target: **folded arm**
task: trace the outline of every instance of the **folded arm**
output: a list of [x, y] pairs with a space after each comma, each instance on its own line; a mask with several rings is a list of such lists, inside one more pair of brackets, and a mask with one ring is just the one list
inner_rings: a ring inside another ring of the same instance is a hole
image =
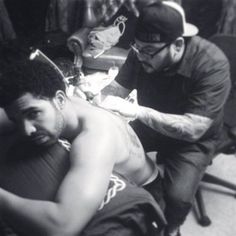
[[82, 132], [80, 137], [75, 140], [72, 146], [71, 153], [71, 168], [63, 181], [58, 191], [57, 197], [55, 202], [26, 199], [15, 195], [0, 188], [0, 213], [4, 220], [8, 222], [18, 231], [28, 235], [61, 235], [65, 236], [70, 235], [78, 235], [93, 216], [99, 207], [105, 195], [113, 165], [112, 156], [107, 149], [109, 138], [99, 135], [92, 135], [88, 132]]

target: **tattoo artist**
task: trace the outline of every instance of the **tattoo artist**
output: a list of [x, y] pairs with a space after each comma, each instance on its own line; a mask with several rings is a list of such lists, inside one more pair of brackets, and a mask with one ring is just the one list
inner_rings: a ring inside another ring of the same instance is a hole
[[[223, 108], [231, 87], [228, 61], [222, 52], [213, 44], [197, 35], [198, 29], [193, 25], [186, 22], [183, 8], [178, 4], [172, 1], [158, 1], [139, 10], [140, 15], [136, 26], [135, 43], [131, 46], [131, 50], [125, 63], [112, 83], [102, 91], [103, 95], [108, 95], [101, 105], [134, 120], [132, 125], [142, 142], [146, 151], [158, 151], [157, 161], [161, 158], [165, 168], [163, 181], [164, 193], [164, 199], [166, 203], [165, 214], [169, 224], [165, 232], [165, 236], [173, 236], [180, 235], [179, 227], [183, 224], [192, 204], [197, 188], [206, 168], [211, 161], [217, 145], [218, 135], [222, 127]], [[133, 89], [137, 89], [138, 104], [129, 102], [124, 99]]]

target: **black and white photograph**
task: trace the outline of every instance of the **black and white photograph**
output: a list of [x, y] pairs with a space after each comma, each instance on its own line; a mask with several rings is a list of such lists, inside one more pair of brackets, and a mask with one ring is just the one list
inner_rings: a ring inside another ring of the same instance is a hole
[[236, 235], [236, 0], [0, 0], [0, 236], [231, 236]]

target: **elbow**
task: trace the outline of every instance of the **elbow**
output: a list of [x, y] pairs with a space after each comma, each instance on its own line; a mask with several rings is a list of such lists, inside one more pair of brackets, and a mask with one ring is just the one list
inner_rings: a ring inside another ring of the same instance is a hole
[[187, 141], [192, 142], [192, 143], [196, 142], [205, 134], [207, 130], [201, 130], [197, 129], [195, 130], [189, 134]]
[[67, 236], [76, 236], [80, 234], [80, 231], [71, 229], [72, 228], [64, 227], [60, 227], [58, 231], [57, 229], [57, 232], [50, 235], [51, 236], [56, 236], [60, 235]]
[[43, 235], [50, 236], [56, 236], [60, 235], [67, 236], [74, 236], [79, 235], [80, 231], [76, 226], [76, 228], [72, 226], [71, 225], [71, 224], [65, 221], [65, 222], [61, 223], [63, 222], [54, 225], [53, 229], [50, 230], [46, 233]]
[[192, 135], [188, 135], [190, 136], [185, 140], [192, 143], [199, 141], [198, 140], [202, 137], [200, 135], [190, 134]]
[[207, 117], [200, 116], [191, 114], [186, 114], [185, 117], [189, 120], [188, 129], [186, 126], [186, 128], [188, 139], [187, 141], [192, 142], [196, 142], [200, 139], [202, 138], [202, 137], [207, 131], [211, 126], [213, 122], [213, 120]]
[[[56, 236], [60, 235], [67, 236], [75, 236], [80, 234], [81, 230], [79, 227], [79, 222], [78, 222], [74, 220], [70, 217], [66, 217], [66, 216], [67, 215], [58, 213], [59, 214], [55, 217], [50, 217], [48, 220], [48, 226], [43, 235], [48, 236]], [[75, 223], [76, 222], [78, 223]]]

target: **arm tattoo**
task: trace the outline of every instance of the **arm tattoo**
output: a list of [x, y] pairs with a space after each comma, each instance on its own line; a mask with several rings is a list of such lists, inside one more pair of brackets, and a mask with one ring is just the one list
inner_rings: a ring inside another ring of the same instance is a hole
[[138, 157], [142, 158], [144, 154], [144, 150], [142, 145], [138, 137], [135, 132], [132, 128], [127, 122], [126, 120], [122, 118], [121, 121], [122, 122], [117, 122], [117, 124], [121, 133], [127, 148], [130, 157], [134, 157], [134, 155], [137, 159]]
[[183, 115], [178, 115], [162, 113], [149, 108], [142, 107], [140, 116], [138, 117], [140, 121], [157, 131], [164, 135], [177, 139], [186, 141], [193, 142], [199, 139], [207, 130], [212, 124], [212, 120], [209, 118], [193, 114], [187, 113]]

